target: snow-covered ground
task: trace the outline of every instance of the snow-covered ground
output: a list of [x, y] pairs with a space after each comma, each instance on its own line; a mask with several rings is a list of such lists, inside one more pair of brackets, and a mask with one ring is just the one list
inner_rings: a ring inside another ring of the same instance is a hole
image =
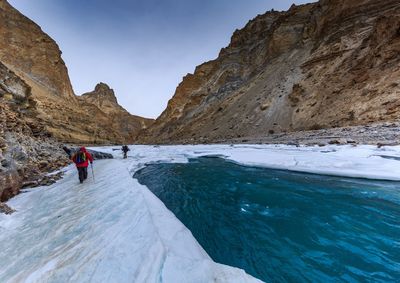
[[195, 146], [166, 146], [156, 147], [144, 146], [135, 146], [131, 155], [137, 157], [137, 161], [131, 163], [131, 171], [134, 171], [148, 163], [155, 162], [187, 162], [189, 158], [194, 158], [202, 156], [219, 156], [244, 165], [255, 166], [319, 174], [350, 177], [374, 179], [400, 181], [400, 146], [385, 147], [379, 148], [375, 146], [364, 145], [358, 146], [338, 146], [334, 145], [321, 147], [301, 147], [281, 145], [197, 145]]
[[112, 151], [112, 147], [96, 148], [116, 155], [116, 159], [95, 161], [95, 181], [90, 175], [85, 184], [79, 184], [76, 171], [72, 165], [66, 168], [64, 178], [52, 186], [33, 189], [10, 200], [8, 204], [18, 211], [10, 216], [0, 214], [0, 282], [258, 282], [241, 270], [213, 262], [184, 225], [145, 187], [132, 178], [132, 174], [150, 162], [187, 162], [189, 158], [204, 156], [220, 156], [241, 164], [324, 174], [392, 180], [400, 180], [400, 147], [386, 147], [380, 149], [370, 146], [356, 146], [300, 147], [265, 145], [211, 145], [207, 146], [132, 146], [128, 159], [122, 160], [119, 152]]

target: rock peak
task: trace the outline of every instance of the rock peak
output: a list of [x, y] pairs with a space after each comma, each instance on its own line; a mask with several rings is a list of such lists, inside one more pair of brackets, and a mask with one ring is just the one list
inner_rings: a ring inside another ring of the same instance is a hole
[[105, 91], [114, 93], [114, 91], [105, 83], [102, 82], [98, 83], [95, 87], [95, 92]]
[[106, 83], [100, 82], [95, 87], [94, 91], [83, 94], [82, 96], [87, 98], [88, 97], [92, 97], [96, 99], [97, 100], [106, 100], [114, 104], [118, 105], [118, 102], [113, 89], [110, 88]]

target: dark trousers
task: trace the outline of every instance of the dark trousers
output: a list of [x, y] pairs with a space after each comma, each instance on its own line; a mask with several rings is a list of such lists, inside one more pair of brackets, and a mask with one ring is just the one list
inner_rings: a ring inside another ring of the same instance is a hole
[[87, 175], [88, 175], [87, 171], [87, 167], [77, 167], [79, 176], [80, 183], [82, 183], [86, 178], [87, 180]]

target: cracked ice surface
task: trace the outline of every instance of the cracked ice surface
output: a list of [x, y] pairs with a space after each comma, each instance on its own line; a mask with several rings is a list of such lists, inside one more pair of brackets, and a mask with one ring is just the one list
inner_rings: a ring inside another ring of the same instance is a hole
[[[131, 177], [134, 172], [151, 162], [187, 162], [189, 158], [203, 156], [221, 156], [241, 164], [324, 174], [392, 180], [400, 180], [400, 147], [378, 148], [370, 146], [358, 146], [300, 147], [265, 145], [212, 145], [208, 146], [133, 146], [128, 160], [117, 159], [95, 161], [96, 180], [89, 178], [83, 185], [79, 184], [74, 166], [63, 169], [66, 173], [63, 179], [51, 186], [33, 189], [12, 199], [8, 204], [18, 210], [12, 216], [0, 215], [0, 261], [2, 265], [0, 271], [0, 282], [258, 282], [241, 270], [213, 262], [184, 225], [146, 188]], [[113, 154], [112, 147], [100, 149]]]

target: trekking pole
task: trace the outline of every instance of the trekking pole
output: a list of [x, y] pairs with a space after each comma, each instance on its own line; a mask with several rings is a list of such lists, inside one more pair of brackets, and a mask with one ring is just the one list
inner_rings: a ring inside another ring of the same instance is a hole
[[95, 183], [95, 179], [94, 172], [93, 165], [91, 162], [90, 166], [91, 165], [92, 174], [93, 180]]

